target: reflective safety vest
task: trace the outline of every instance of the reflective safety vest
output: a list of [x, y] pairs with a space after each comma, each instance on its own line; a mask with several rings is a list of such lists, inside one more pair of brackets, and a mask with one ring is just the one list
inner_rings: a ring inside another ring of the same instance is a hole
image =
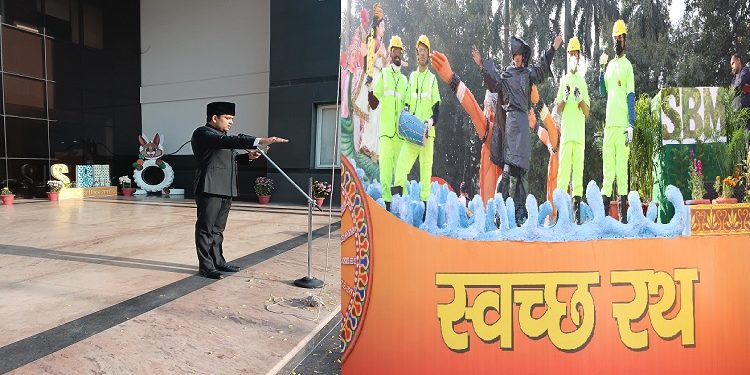
[[410, 74], [409, 79], [409, 104], [410, 112], [422, 121], [425, 121], [433, 115], [433, 106], [440, 101], [440, 96], [436, 76], [427, 69], [423, 72], [415, 71]]
[[399, 117], [401, 110], [405, 107], [408, 91], [408, 81], [405, 75], [395, 69], [392, 65], [382, 70], [373, 90], [374, 96], [378, 99], [380, 111], [380, 136], [392, 137], [396, 136]]
[[569, 72], [561, 77], [556, 100], [559, 104], [562, 100], [567, 87], [570, 90], [568, 100], [562, 112], [561, 119], [561, 143], [571, 142], [576, 142], [582, 145], [585, 145], [585, 115], [579, 107], [574, 97], [575, 88], [579, 90], [581, 100], [590, 106], [590, 99], [588, 89], [584, 77], [579, 73], [573, 73]]
[[609, 61], [604, 75], [604, 79], [607, 92], [606, 114], [605, 127], [629, 127], [628, 96], [630, 93], [634, 93], [634, 76], [632, 64], [624, 55]]

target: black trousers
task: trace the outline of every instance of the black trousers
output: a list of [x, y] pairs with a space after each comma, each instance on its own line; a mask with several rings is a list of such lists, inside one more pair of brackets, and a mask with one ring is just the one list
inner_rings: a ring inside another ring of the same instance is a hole
[[215, 270], [218, 265], [226, 265], [226, 261], [223, 255], [222, 242], [223, 244], [223, 232], [225, 228], [232, 201], [232, 196], [227, 196], [198, 193], [195, 198], [197, 206], [197, 220], [195, 226], [195, 239], [199, 268], [208, 271]]
[[528, 218], [528, 213], [525, 206], [526, 202], [528, 187], [528, 175], [524, 169], [513, 165], [506, 164], [501, 175], [497, 185], [497, 192], [501, 193], [504, 200], [511, 196], [513, 197], [515, 209], [516, 222], [519, 226]]

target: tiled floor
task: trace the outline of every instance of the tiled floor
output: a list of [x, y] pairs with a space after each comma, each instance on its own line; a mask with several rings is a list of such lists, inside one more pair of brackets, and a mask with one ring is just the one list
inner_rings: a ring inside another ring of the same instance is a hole
[[[334, 310], [339, 310], [339, 213], [334, 211], [331, 220], [335, 224], [328, 241], [328, 213], [313, 216], [313, 275], [327, 280], [327, 286], [319, 293], [326, 305], [320, 311], [273, 307], [286, 313], [273, 313], [266, 309], [273, 297], [304, 297], [309, 291], [293, 287], [292, 280], [307, 275], [307, 211], [305, 207], [271, 206], [237, 203], [233, 206], [225, 234], [225, 258], [245, 268], [238, 273], [216, 282], [198, 276], [193, 238], [195, 207], [190, 200], [101, 198], [78, 201], [18, 201], [14, 206], [0, 206], [0, 325], [0, 372], [14, 370], [14, 374], [127, 373], [248, 373], [266, 373]], [[319, 318], [317, 322], [296, 317]]]

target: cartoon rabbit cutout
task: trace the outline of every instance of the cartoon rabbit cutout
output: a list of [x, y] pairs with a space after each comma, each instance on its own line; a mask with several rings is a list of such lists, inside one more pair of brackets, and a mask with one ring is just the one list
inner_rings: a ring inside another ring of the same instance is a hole
[[157, 133], [154, 137], [153, 141], [149, 141], [143, 136], [139, 134], [140, 151], [139, 158], [132, 166], [137, 170], [142, 170], [145, 160], [155, 160], [155, 163], [162, 169], [166, 168], [166, 165], [160, 158], [164, 153], [163, 149], [160, 143], [160, 135]]
[[[161, 192], [165, 194], [170, 194], [170, 186], [174, 179], [174, 171], [168, 163], [159, 158], [165, 155], [160, 136], [158, 133], [154, 136], [153, 141], [149, 141], [146, 137], [141, 135], [138, 137], [140, 145], [138, 160], [132, 164], [134, 169], [134, 179], [139, 188], [147, 192]], [[144, 180], [143, 173], [148, 167], [157, 167], [163, 171], [163, 179], [157, 183], [148, 182]]]

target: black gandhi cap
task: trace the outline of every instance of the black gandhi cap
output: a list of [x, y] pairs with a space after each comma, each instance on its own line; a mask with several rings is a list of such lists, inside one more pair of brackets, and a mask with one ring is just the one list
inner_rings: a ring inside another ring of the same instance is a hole
[[212, 102], [207, 105], [207, 116], [209, 117], [215, 115], [219, 116], [224, 115], [228, 115], [235, 116], [235, 103], [229, 102]]

